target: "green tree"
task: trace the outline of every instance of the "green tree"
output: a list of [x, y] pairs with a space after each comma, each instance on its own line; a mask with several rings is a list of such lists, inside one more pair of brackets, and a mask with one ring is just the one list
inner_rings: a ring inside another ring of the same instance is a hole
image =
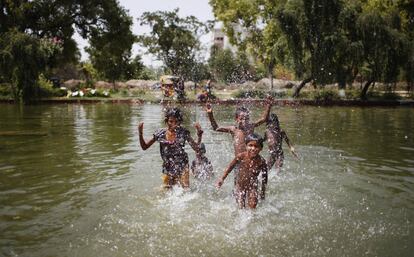
[[[37, 90], [31, 90], [36, 87], [35, 85], [27, 86], [21, 86], [30, 83], [35, 84], [33, 79], [26, 79], [24, 76], [10, 75], [10, 70], [19, 71], [29, 70], [35, 72], [46, 73], [46, 71], [60, 64], [70, 62], [77, 62], [79, 56], [79, 52], [73, 37], [75, 31], [78, 31], [83, 38], [98, 37], [102, 35], [96, 31], [106, 32], [106, 24], [111, 23], [110, 19], [114, 19], [117, 13], [113, 11], [120, 8], [117, 0], [93, 0], [89, 1], [73, 0], [74, 1], [62, 0], [47, 1], [37, 0], [34, 1], [26, 0], [13, 1], [7, 0], [0, 2], [0, 38], [2, 38], [2, 50], [6, 49], [17, 49], [22, 48], [23, 52], [27, 50], [28, 55], [24, 55], [26, 62], [21, 62], [16, 59], [15, 62], [11, 62], [7, 65], [14, 66], [0, 70], [0, 77], [8, 83], [21, 90], [24, 100], [29, 100], [32, 93]], [[42, 41], [48, 41], [52, 40], [59, 43], [61, 50], [58, 55], [54, 55], [45, 62], [44, 56], [50, 56], [42, 54], [43, 50], [39, 48], [30, 52], [27, 48], [35, 49], [38, 46], [42, 45]], [[118, 26], [124, 28], [125, 19], [120, 18]], [[111, 41], [116, 41], [118, 37], [106, 37], [105, 40]], [[8, 44], [5, 40], [5, 38], [12, 39]], [[26, 42], [30, 45], [26, 48], [23, 47]], [[3, 60], [10, 58], [4, 54]], [[46, 63], [42, 66], [38, 63]], [[17, 81], [22, 78], [24, 81]]]
[[410, 59], [412, 51], [407, 34], [402, 30], [403, 24], [400, 11], [397, 5], [392, 2], [386, 3], [374, 1], [368, 1], [363, 11], [357, 20], [357, 26], [359, 35], [364, 48], [363, 61], [363, 66], [367, 80], [361, 92], [361, 98], [365, 99], [369, 87], [378, 81], [386, 83], [392, 83], [396, 82], [401, 68], [405, 68]]
[[125, 79], [136, 79], [141, 78], [146, 76], [145, 73], [145, 65], [143, 64], [141, 56], [137, 55], [128, 63], [127, 68], [125, 75]]
[[299, 96], [300, 91], [308, 82], [313, 81], [318, 84], [323, 85], [334, 82], [340, 77], [346, 75], [343, 67], [346, 55], [340, 53], [345, 49], [338, 50], [340, 46], [347, 46], [346, 41], [346, 37], [341, 30], [340, 16], [343, 9], [342, 1], [338, 0], [309, 0], [303, 1], [297, 0], [295, 1], [289, 1], [284, 7], [278, 11], [277, 17], [282, 25], [281, 27], [288, 40], [289, 52], [294, 60], [294, 69], [297, 77], [303, 79], [301, 83], [295, 89], [293, 96], [295, 97]]
[[91, 61], [94, 66], [103, 76], [105, 78], [112, 82], [115, 90], [115, 81], [127, 76], [130, 63], [131, 51], [132, 46], [136, 39], [131, 30], [132, 23], [132, 18], [127, 14], [126, 10], [119, 6], [117, 2], [104, 2], [103, 8], [107, 11], [101, 14], [106, 23], [98, 27], [92, 27], [90, 32], [91, 36], [90, 41], [90, 46], [86, 49], [90, 56]]
[[236, 69], [237, 65], [235, 59], [231, 50], [227, 49], [221, 49], [216, 46], [212, 46], [210, 54], [210, 57], [208, 61], [209, 67], [214, 78], [218, 81], [228, 83], [233, 82], [233, 74]]
[[230, 42], [238, 47], [240, 52], [246, 50], [265, 66], [266, 66], [268, 75], [271, 81], [271, 88], [273, 88], [273, 71], [277, 63], [279, 55], [283, 54], [283, 45], [284, 40], [278, 21], [274, 16], [285, 1], [259, 0], [255, 1], [245, 0], [209, 0], [214, 13], [217, 18], [222, 21], [227, 35], [229, 36]]
[[33, 36], [22, 33], [16, 30], [11, 30], [1, 34], [0, 41], [0, 66], [1, 74], [0, 78], [6, 82], [10, 83], [14, 97], [17, 101], [29, 102], [32, 98], [37, 96], [36, 81], [41, 73], [45, 70], [49, 63], [53, 61], [53, 57], [61, 51], [61, 47], [58, 43], [48, 39], [39, 39]]
[[208, 32], [211, 25], [210, 21], [206, 24], [201, 22], [194, 16], [189, 16], [184, 18], [178, 17], [178, 8], [173, 11], [166, 11], [146, 12], [138, 19], [141, 25], [147, 25], [151, 27], [151, 31], [149, 35], [143, 35], [139, 37], [139, 41], [143, 46], [147, 48], [148, 53], [153, 54], [165, 65], [165, 69], [170, 71], [175, 75], [180, 76], [186, 79], [190, 77], [194, 66], [197, 53], [200, 49], [200, 45], [199, 36]]

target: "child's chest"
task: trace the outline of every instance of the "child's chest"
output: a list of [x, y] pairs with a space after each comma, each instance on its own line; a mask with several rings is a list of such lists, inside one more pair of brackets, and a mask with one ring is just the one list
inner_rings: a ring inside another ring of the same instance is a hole
[[258, 176], [261, 170], [262, 164], [263, 163], [259, 160], [261, 159], [254, 159], [246, 158], [242, 160], [241, 161], [240, 166], [240, 170], [239, 172], [243, 173], [249, 176]]

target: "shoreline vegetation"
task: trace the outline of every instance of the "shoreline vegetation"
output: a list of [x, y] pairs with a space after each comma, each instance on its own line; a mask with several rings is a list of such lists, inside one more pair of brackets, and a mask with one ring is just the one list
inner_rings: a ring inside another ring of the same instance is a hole
[[[281, 106], [298, 106], [303, 105], [326, 106], [414, 106], [414, 97], [413, 92], [408, 91], [403, 83], [392, 85], [378, 84], [367, 93], [367, 99], [359, 99], [362, 83], [355, 83], [345, 89], [339, 89], [337, 85], [326, 85], [322, 87], [314, 86], [309, 86], [303, 89], [299, 98], [292, 97], [295, 88], [301, 82], [275, 79], [275, 85], [271, 91], [268, 79], [263, 79], [257, 82], [249, 81], [238, 84], [229, 84], [213, 83], [213, 93], [217, 98], [208, 102], [219, 104], [236, 104], [246, 102], [255, 104], [264, 101], [265, 96], [271, 94], [274, 98], [274, 104]], [[129, 104], [160, 103], [176, 103], [189, 104], [202, 103], [196, 98], [203, 90], [203, 83], [197, 84], [195, 89], [195, 83], [190, 81], [185, 83], [186, 100], [180, 101], [173, 97], [164, 98], [158, 81], [152, 80], [132, 80], [125, 82], [109, 83], [101, 80], [92, 84], [81, 80], [69, 80], [56, 87], [47, 81], [39, 87], [39, 98], [35, 99], [31, 104], [44, 103], [48, 104], [73, 103], [125, 103]], [[8, 92], [2, 91], [0, 98], [0, 103], [15, 103], [14, 99]]]

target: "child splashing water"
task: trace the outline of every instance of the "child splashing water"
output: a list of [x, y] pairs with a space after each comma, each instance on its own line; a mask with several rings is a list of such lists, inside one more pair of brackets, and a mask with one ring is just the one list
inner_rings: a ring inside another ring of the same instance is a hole
[[265, 134], [265, 139], [267, 139], [269, 152], [269, 157], [267, 163], [269, 172], [275, 163], [276, 173], [277, 175], [283, 165], [284, 155], [282, 147], [283, 139], [287, 144], [292, 154], [297, 158], [299, 157], [294, 150], [294, 148], [291, 144], [286, 132], [281, 129], [278, 118], [276, 114], [271, 114], [267, 122], [267, 128]]
[[180, 109], [176, 108], [173, 108], [166, 110], [164, 122], [167, 124], [167, 128], [162, 128], [156, 131], [148, 142], [145, 141], [143, 135], [143, 129], [144, 123], [142, 122], [138, 125], [140, 145], [143, 150], [145, 150], [152, 146], [154, 142], [158, 141], [160, 145], [160, 152], [163, 163], [162, 172], [163, 184], [165, 188], [170, 188], [177, 184], [181, 185], [186, 190], [189, 186], [189, 163], [188, 156], [184, 149], [185, 143], [187, 141], [195, 152], [199, 155], [199, 148], [198, 144], [201, 140], [201, 129], [198, 124], [195, 126], [198, 132], [198, 143], [196, 143], [191, 136], [189, 131], [181, 126], [183, 119], [183, 117]]
[[217, 122], [215, 121], [212, 108], [210, 104], [206, 104], [206, 111], [208, 115], [211, 125], [215, 131], [220, 132], [229, 133], [232, 135], [234, 142], [234, 153], [236, 157], [240, 153], [245, 152], [246, 148], [245, 141], [245, 137], [250, 134], [254, 133], [254, 129], [262, 124], [264, 124], [268, 119], [273, 99], [270, 97], [266, 97], [266, 108], [264, 112], [262, 117], [257, 121], [252, 123], [250, 120], [250, 111], [245, 107], [238, 107], [235, 114], [235, 120], [236, 124], [234, 126], [222, 127], [218, 126]]
[[196, 159], [194, 159], [191, 165], [191, 171], [194, 176], [198, 179], [202, 181], [205, 181], [209, 179], [214, 175], [213, 172], [213, 167], [209, 159], [205, 156], [206, 152], [206, 149], [204, 143], [200, 143], [200, 153], [196, 155]]
[[256, 134], [250, 134], [245, 138], [246, 147], [246, 151], [237, 155], [225, 170], [223, 175], [216, 183], [216, 187], [219, 189], [230, 172], [238, 165], [238, 175], [235, 181], [234, 190], [234, 195], [239, 208], [247, 208], [255, 209], [257, 205], [259, 196], [258, 184], [259, 184], [258, 176], [261, 174], [262, 178], [262, 187], [260, 191], [260, 198], [264, 200], [267, 181], [267, 164], [263, 157], [259, 155], [259, 154], [263, 147], [263, 138]]

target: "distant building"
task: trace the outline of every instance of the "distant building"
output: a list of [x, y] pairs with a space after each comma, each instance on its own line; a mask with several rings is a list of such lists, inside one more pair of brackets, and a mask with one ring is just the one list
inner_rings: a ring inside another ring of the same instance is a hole
[[[222, 27], [219, 28], [214, 28], [213, 31], [213, 44], [221, 49], [229, 49], [233, 52], [237, 52], [237, 47], [233, 45], [229, 42], [229, 38], [226, 35]], [[240, 26], [235, 24], [234, 29], [241, 39], [245, 38], [247, 34]]]
[[224, 49], [224, 43], [225, 37], [226, 37], [222, 28], [214, 28], [213, 31], [213, 45], [214, 45], [220, 48], [220, 49]]

